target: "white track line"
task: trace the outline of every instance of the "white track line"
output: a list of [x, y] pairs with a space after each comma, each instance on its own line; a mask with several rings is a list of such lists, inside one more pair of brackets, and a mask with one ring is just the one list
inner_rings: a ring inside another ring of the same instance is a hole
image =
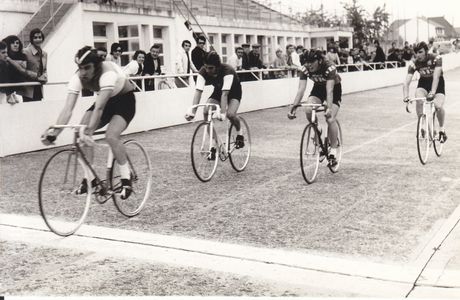
[[0, 218], [0, 235], [2, 240], [21, 242], [43, 247], [71, 249], [95, 253], [106, 256], [140, 259], [154, 263], [161, 263], [179, 266], [194, 267], [236, 274], [304, 286], [323, 288], [330, 288], [334, 290], [358, 293], [364, 295], [381, 295], [397, 297], [402, 295], [409, 289], [418, 270], [410, 267], [396, 265], [392, 266], [375, 263], [368, 261], [356, 261], [316, 255], [311, 255], [299, 252], [269, 249], [187, 238], [162, 235], [92, 226], [82, 226], [77, 235], [65, 238], [61, 238], [47, 231], [40, 217], [30, 217], [2, 214]]

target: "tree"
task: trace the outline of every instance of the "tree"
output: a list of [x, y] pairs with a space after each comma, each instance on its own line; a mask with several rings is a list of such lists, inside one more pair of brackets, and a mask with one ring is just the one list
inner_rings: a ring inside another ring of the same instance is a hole
[[360, 46], [368, 37], [367, 26], [367, 22], [366, 17], [367, 13], [364, 8], [357, 4], [357, 0], [352, 0], [352, 5], [345, 3], [344, 8], [346, 12], [346, 16], [349, 24], [354, 30], [353, 34], [353, 38]]
[[340, 26], [342, 22], [337, 16], [330, 16], [325, 13], [324, 14], [323, 5], [318, 9], [310, 9], [303, 13], [297, 13], [296, 18], [305, 24], [314, 26], [323, 27], [331, 27]]
[[384, 4], [385, 5], [381, 8], [382, 7], [377, 7], [373, 14], [373, 19], [368, 21], [368, 36], [370, 39], [374, 39], [381, 40], [384, 35], [384, 33], [388, 30], [389, 26], [389, 13], [386, 12], [386, 5]]

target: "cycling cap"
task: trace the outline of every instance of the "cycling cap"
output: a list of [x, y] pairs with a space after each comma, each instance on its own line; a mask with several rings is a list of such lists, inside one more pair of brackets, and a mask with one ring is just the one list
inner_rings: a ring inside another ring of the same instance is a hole
[[310, 50], [305, 56], [305, 61], [308, 62], [313, 62], [317, 60], [323, 59], [323, 54], [321, 50]]
[[75, 57], [75, 63], [78, 65], [91, 63], [98, 64], [102, 62], [104, 60], [97, 54], [97, 50], [93, 49], [89, 46], [85, 46], [78, 51]]
[[221, 61], [219, 56], [215, 51], [211, 51], [205, 58], [204, 62], [208, 65], [212, 65], [218, 67], [221, 65]]

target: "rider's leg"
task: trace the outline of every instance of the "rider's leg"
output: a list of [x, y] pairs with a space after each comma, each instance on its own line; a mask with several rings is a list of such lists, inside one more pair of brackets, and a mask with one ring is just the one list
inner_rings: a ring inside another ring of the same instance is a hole
[[241, 134], [240, 130], [241, 130], [240, 120], [237, 115], [237, 113], [240, 103], [240, 101], [236, 99], [230, 99], [228, 102], [227, 112], [226, 116], [235, 127], [237, 131], [237, 134]]
[[[315, 96], [310, 95], [307, 100], [306, 103], [309, 104], [322, 104], [322, 103], [321, 99]], [[305, 111], [307, 119], [311, 124], [312, 118], [312, 108], [307, 106], [306, 108], [305, 106]]]
[[336, 104], [333, 104], [331, 108], [331, 115], [328, 119], [327, 117], [326, 120], [328, 124], [328, 137], [331, 144], [331, 149], [336, 149], [338, 146], [338, 136], [339, 132], [338, 125], [336, 119], [338, 112], [340, 107]]
[[439, 122], [440, 129], [443, 130], [444, 128], [445, 115], [445, 111], [443, 107], [445, 100], [445, 95], [440, 93], [439, 93], [435, 95], [434, 104], [436, 108], [437, 117]]
[[[417, 88], [415, 93], [415, 97], [417, 98], [426, 97], [428, 93], [424, 88]], [[423, 112], [423, 102], [421, 101], [416, 101], [416, 109], [417, 117], [421, 117], [420, 116]]]
[[130, 178], [129, 168], [127, 160], [126, 150], [125, 147], [120, 139], [122, 133], [126, 128], [128, 124], [124, 118], [119, 115], [114, 115], [109, 123], [106, 131], [106, 135], [105, 139], [111, 148], [114, 156], [116, 160], [120, 167], [121, 178], [128, 179]]

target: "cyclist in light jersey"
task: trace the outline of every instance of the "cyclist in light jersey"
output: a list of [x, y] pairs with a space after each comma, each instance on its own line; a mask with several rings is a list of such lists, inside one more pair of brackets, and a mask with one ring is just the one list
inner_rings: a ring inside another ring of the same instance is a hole
[[[340, 107], [342, 92], [341, 83], [341, 79], [334, 64], [325, 58], [320, 50], [312, 50], [304, 57], [305, 63], [301, 68], [302, 72], [300, 76], [299, 87], [294, 101], [288, 114], [288, 118], [294, 118], [295, 112], [304, 95], [307, 84], [307, 79], [310, 78], [314, 83], [313, 88], [308, 98], [307, 103], [316, 104], [323, 104], [326, 106], [325, 115], [328, 126], [328, 135], [331, 145], [331, 149], [328, 157], [329, 165], [334, 166], [338, 164], [336, 159], [338, 144], [338, 126], [336, 121], [336, 117], [339, 111]], [[312, 107], [306, 107], [306, 111], [307, 119], [311, 122]]]
[[[121, 185], [120, 196], [123, 200], [128, 198], [132, 192], [130, 174], [125, 148], [119, 136], [124, 131], [135, 115], [135, 97], [133, 92], [134, 88], [120, 67], [112, 62], [102, 60], [95, 49], [85, 46], [76, 53], [75, 60], [78, 66], [78, 70], [69, 81], [67, 98], [66, 103], [59, 116], [56, 124], [62, 125], [68, 124], [77, 100], [82, 89], [86, 89], [97, 92], [95, 103], [88, 109], [81, 120], [81, 124], [87, 125], [81, 140], [87, 146], [83, 148], [91, 164], [93, 159], [93, 144], [92, 135], [94, 131], [108, 124], [105, 138], [111, 149], [120, 167]], [[62, 129], [48, 129], [42, 137], [42, 142], [47, 145], [55, 141]], [[84, 178], [76, 194], [87, 194], [88, 184]], [[92, 186], [96, 186], [94, 175], [90, 172]]]
[[[235, 144], [236, 148], [244, 148], [244, 137], [241, 131], [240, 120], [237, 115], [237, 111], [239, 107], [242, 95], [242, 90], [238, 75], [233, 68], [229, 65], [221, 63], [219, 55], [215, 52], [210, 52], [205, 58], [204, 65], [199, 71], [196, 85], [196, 89], [193, 101], [193, 105], [199, 104], [205, 84], [213, 84], [214, 90], [207, 103], [219, 104], [221, 108], [221, 114], [217, 116], [219, 120], [225, 120], [227, 117], [237, 130], [236, 142]], [[196, 108], [186, 114], [185, 118], [189, 121], [195, 118]], [[215, 159], [216, 148], [211, 148], [211, 159]], [[204, 119], [206, 120], [208, 116], [208, 111], [204, 109]]]
[[[427, 101], [434, 101], [438, 121], [440, 129], [439, 136], [440, 143], [443, 143], [448, 139], [444, 129], [445, 111], [443, 107], [445, 100], [445, 85], [442, 68], [442, 58], [440, 55], [432, 53], [428, 53], [428, 45], [424, 42], [420, 42], [414, 47], [415, 55], [415, 60], [411, 61], [408, 68], [408, 72], [403, 87], [404, 102], [409, 102], [409, 88], [415, 71], [419, 71], [420, 77], [415, 94], [415, 98], [422, 97], [426, 97]], [[423, 112], [423, 103], [417, 100], [416, 107], [417, 116], [420, 116]]]

